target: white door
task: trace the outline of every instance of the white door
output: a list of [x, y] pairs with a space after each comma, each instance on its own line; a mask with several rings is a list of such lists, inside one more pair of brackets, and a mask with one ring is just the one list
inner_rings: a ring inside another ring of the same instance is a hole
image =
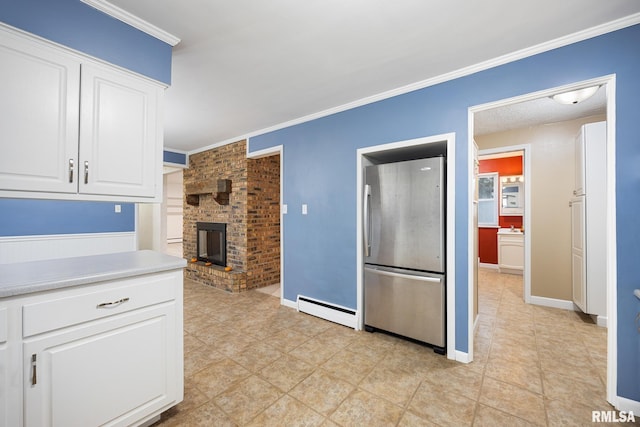
[[160, 132], [157, 128], [158, 118], [159, 87], [147, 81], [106, 68], [83, 64], [82, 69], [80, 131], [80, 165], [82, 173], [78, 192], [92, 194], [155, 197], [155, 183], [159, 183], [162, 163], [162, 151], [157, 142]]
[[585, 202], [584, 197], [579, 197], [571, 200], [571, 216], [572, 220], [571, 224], [572, 256], [571, 254], [572, 264], [572, 284], [573, 302], [584, 312], [586, 312], [586, 270], [585, 247]]
[[80, 64], [77, 60], [33, 43], [11, 37], [3, 33], [0, 40], [0, 189], [7, 190], [75, 193], [77, 189], [77, 166]]

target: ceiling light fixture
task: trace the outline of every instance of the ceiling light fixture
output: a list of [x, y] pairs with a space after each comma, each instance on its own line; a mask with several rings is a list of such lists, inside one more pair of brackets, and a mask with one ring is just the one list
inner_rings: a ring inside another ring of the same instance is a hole
[[553, 95], [551, 98], [557, 102], [561, 104], [576, 104], [589, 98], [596, 93], [600, 86], [598, 85], [596, 86], [588, 87], [568, 92]]

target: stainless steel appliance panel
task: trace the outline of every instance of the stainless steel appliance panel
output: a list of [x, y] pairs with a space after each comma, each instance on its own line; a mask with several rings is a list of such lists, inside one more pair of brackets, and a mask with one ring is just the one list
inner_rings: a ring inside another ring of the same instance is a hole
[[444, 272], [444, 187], [443, 183], [444, 161], [441, 157], [369, 166], [365, 168], [365, 198], [364, 205], [365, 263], [438, 272]]
[[443, 275], [416, 272], [393, 268], [365, 266], [364, 292], [365, 296], [365, 324], [372, 327], [395, 333], [440, 347], [445, 347], [445, 280]]

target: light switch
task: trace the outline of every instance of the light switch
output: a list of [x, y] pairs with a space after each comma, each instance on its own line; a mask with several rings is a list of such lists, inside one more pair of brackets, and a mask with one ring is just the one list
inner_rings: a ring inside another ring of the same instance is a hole
[[116, 204], [114, 208], [114, 212], [117, 213], [121, 213], [121, 205], [117, 204]]
[[308, 211], [307, 206], [307, 204], [302, 204], [302, 213], [303, 215], [307, 215]]
[[287, 214], [287, 204], [283, 204], [282, 207], [282, 214]]

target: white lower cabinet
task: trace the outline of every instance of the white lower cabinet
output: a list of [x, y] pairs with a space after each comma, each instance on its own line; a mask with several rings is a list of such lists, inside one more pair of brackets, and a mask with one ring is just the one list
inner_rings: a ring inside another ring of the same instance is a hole
[[[10, 305], [23, 315], [10, 327], [21, 330], [19, 340], [8, 346], [21, 353], [21, 364], [23, 397], [21, 414], [15, 407], [6, 409], [13, 420], [23, 420], [10, 424], [37, 427], [131, 426], [143, 424], [183, 399], [183, 369], [182, 270], [176, 270], [30, 295], [10, 301]], [[11, 363], [3, 360], [3, 344], [0, 342], [0, 362], [12, 371]], [[0, 368], [0, 381], [7, 382], [4, 368]], [[0, 389], [0, 404], [5, 404], [6, 398]]]
[[7, 340], [8, 338], [8, 323], [7, 308], [0, 303], [0, 426], [6, 426], [11, 425], [9, 417], [10, 412], [9, 408], [10, 404], [9, 397], [9, 371], [8, 367], [10, 366], [9, 361]]
[[73, 426], [130, 425], [143, 418], [151, 411], [157, 411], [173, 401], [177, 390], [175, 366], [175, 350], [178, 344], [172, 335], [167, 336], [167, 331], [176, 329], [174, 302], [155, 307], [95, 322], [91, 324], [72, 327], [56, 333], [28, 340], [24, 342], [25, 390], [25, 426]]
[[520, 233], [516, 233], [508, 231], [504, 232], [500, 231], [498, 233], [498, 253], [499, 271], [502, 273], [509, 273], [522, 275], [524, 268], [524, 235]]

